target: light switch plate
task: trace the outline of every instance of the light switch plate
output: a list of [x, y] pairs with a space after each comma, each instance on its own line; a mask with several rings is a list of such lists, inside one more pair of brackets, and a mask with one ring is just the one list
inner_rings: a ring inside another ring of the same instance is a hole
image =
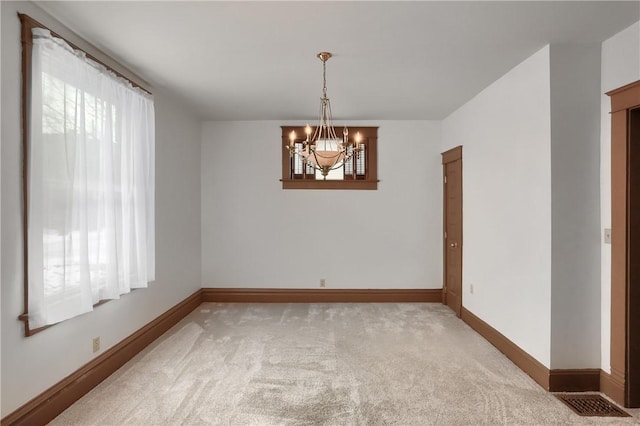
[[605, 228], [604, 231], [604, 243], [607, 244], [611, 244], [611, 228]]

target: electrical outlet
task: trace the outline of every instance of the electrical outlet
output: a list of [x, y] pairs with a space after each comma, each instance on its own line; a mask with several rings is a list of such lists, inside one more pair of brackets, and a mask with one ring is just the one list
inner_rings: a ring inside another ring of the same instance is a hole
[[607, 244], [611, 244], [611, 228], [605, 228], [604, 231], [604, 243]]
[[469, 287], [471, 295], [472, 294], [474, 293], [474, 285], [472, 282]]
[[321, 280], [320, 278], [320, 287], [326, 287], [326, 279], [322, 278]]
[[100, 337], [96, 337], [94, 338], [93, 339], [93, 352], [95, 353], [99, 351], [100, 349]]

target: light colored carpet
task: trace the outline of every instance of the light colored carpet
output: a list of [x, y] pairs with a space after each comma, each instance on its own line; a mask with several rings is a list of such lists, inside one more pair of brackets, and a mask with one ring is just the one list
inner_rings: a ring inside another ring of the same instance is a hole
[[414, 425], [479, 425], [638, 424], [638, 418], [591, 418], [578, 416], [539, 386], [491, 345], [461, 321], [447, 308], [438, 304], [208, 304], [201, 306], [122, 368], [54, 420], [53, 425]]

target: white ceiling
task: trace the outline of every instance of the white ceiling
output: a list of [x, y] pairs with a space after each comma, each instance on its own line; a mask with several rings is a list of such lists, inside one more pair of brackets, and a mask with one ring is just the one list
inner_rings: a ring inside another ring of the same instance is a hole
[[276, 120], [313, 119], [317, 114], [322, 85], [322, 64], [315, 54], [329, 50], [335, 56], [327, 62], [327, 85], [335, 119], [442, 119], [521, 61], [549, 43], [601, 42], [640, 19], [640, 2], [522, 2], [426, 2], [419, 1], [253, 2], [232, 1], [186, 2], [111, 2], [76, 1], [72, 2], [38, 2], [41, 7], [77, 33], [151, 83], [176, 93], [194, 106], [204, 120]]

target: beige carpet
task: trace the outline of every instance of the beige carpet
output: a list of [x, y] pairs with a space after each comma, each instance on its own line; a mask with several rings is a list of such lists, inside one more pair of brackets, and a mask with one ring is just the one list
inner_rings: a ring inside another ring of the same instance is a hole
[[638, 418], [595, 418], [579, 417], [534, 382], [486, 341], [458, 319], [449, 309], [438, 304], [213, 304], [204, 304], [117, 372], [54, 420], [53, 425], [385, 425], [469, 425], [638, 424]]

